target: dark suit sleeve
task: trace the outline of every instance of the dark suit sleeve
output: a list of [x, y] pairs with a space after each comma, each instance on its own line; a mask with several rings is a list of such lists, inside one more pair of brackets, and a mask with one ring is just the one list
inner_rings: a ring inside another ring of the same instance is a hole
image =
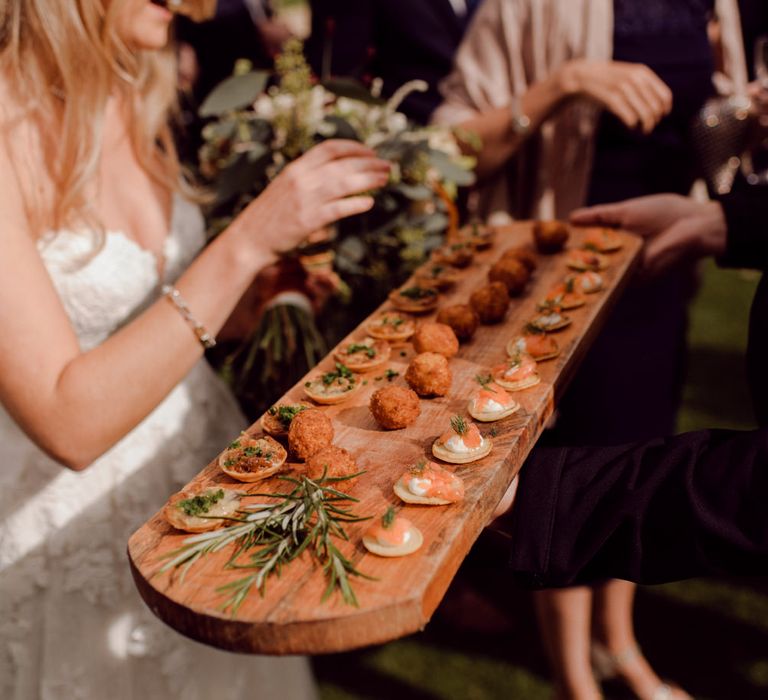
[[702, 431], [642, 444], [607, 448], [541, 448], [534, 451], [521, 472], [516, 504], [504, 528], [511, 536], [510, 566], [524, 584], [536, 587], [562, 586], [618, 577], [642, 583], [657, 583], [715, 573], [768, 575], [768, 428], [753, 432]]
[[306, 43], [306, 55], [314, 73], [322, 77], [325, 55], [330, 56], [330, 72], [332, 76], [346, 76], [361, 78], [366, 73], [371, 57], [371, 48], [374, 43], [374, 0], [312, 0], [310, 4], [312, 16], [311, 25], [311, 34]]
[[741, 267], [768, 270], [768, 186], [746, 186], [720, 199], [724, 211], [728, 229], [726, 253], [717, 262], [728, 267]]

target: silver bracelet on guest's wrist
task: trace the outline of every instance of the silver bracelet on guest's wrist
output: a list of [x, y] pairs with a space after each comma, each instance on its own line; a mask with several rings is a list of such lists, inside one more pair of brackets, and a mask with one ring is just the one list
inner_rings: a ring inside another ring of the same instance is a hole
[[165, 285], [161, 288], [163, 294], [192, 329], [199, 342], [200, 342], [204, 349], [210, 349], [216, 346], [216, 340], [194, 316], [178, 290], [171, 285]]
[[518, 96], [514, 95], [510, 98], [509, 110], [512, 130], [519, 136], [526, 136], [530, 133], [531, 127], [531, 121], [529, 117], [522, 112], [521, 100]]

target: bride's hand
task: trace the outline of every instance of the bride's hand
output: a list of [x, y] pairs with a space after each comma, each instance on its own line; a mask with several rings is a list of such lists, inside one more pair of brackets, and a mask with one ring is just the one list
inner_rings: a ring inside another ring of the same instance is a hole
[[270, 251], [286, 251], [295, 247], [312, 232], [339, 219], [368, 211], [374, 204], [373, 196], [359, 194], [384, 186], [389, 179], [390, 163], [377, 157], [373, 151], [360, 143], [349, 140], [330, 140], [319, 144], [285, 168], [266, 190], [249, 205], [238, 218], [237, 223], [258, 234], [258, 241]]

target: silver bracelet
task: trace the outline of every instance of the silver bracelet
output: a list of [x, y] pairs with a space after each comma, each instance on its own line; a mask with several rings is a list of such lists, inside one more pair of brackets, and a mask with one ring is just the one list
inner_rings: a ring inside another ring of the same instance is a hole
[[216, 340], [194, 316], [178, 290], [173, 285], [164, 285], [161, 291], [182, 317], [190, 326], [199, 341], [205, 349], [210, 349], [216, 346]]
[[531, 126], [531, 121], [529, 117], [522, 112], [521, 100], [518, 96], [513, 95], [510, 100], [509, 111], [511, 119], [511, 126], [513, 131], [520, 136], [526, 136], [530, 132]]

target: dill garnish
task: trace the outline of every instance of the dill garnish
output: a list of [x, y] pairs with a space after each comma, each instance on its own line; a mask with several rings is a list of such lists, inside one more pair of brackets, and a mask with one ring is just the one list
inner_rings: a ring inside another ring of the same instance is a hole
[[395, 520], [396, 516], [396, 512], [393, 506], [389, 506], [384, 514], [381, 519], [382, 528], [387, 529], [391, 528]]
[[461, 436], [465, 434], [468, 430], [468, 425], [466, 421], [461, 415], [456, 415], [451, 418], [450, 422], [451, 426], [455, 433]]

